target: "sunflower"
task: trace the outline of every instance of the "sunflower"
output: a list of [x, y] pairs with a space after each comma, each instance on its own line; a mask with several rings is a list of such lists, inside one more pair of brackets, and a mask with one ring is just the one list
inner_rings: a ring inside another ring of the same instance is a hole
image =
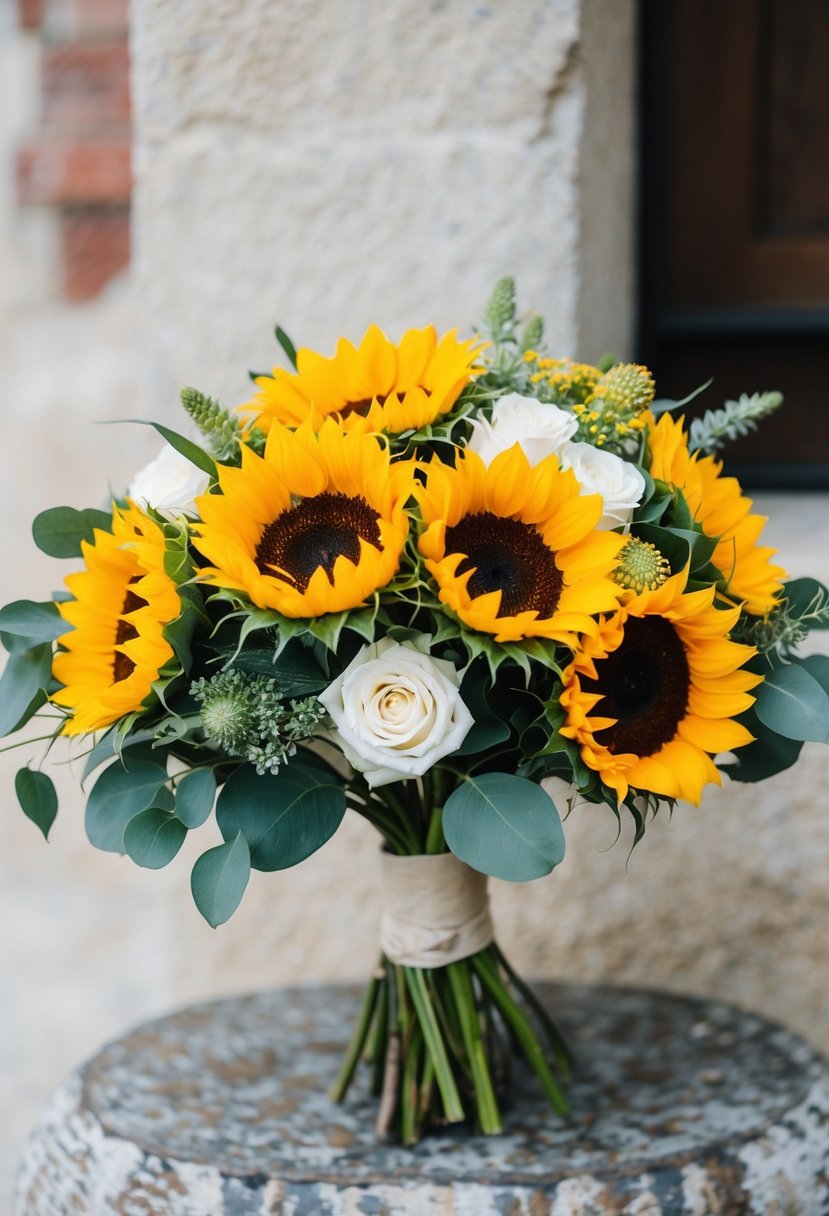
[[774, 606], [786, 571], [770, 561], [777, 550], [757, 544], [766, 521], [764, 517], [750, 513], [752, 502], [743, 493], [736, 478], [722, 476], [722, 462], [714, 457], [690, 453], [682, 419], [676, 420], [665, 412], [656, 423], [651, 418], [648, 430], [651, 476], [682, 492], [693, 516], [708, 537], [719, 539], [711, 561], [721, 573], [730, 598], [744, 603], [750, 613], [764, 615]]
[[358, 348], [346, 339], [340, 339], [332, 359], [306, 348], [298, 350], [296, 373], [275, 367], [271, 377], [263, 376], [255, 380], [260, 393], [241, 409], [254, 412], [254, 427], [267, 432], [275, 421], [294, 428], [311, 416], [317, 425], [332, 414], [349, 430], [359, 418], [367, 418], [369, 430], [396, 433], [425, 427], [450, 411], [464, 387], [476, 373], [475, 359], [481, 348], [472, 339], [459, 343], [453, 330], [439, 340], [434, 327], [409, 330], [397, 346], [390, 342], [375, 324], [367, 330]]
[[728, 633], [739, 617], [740, 608], [721, 609], [714, 606], [714, 587], [686, 594], [687, 569], [655, 588], [634, 597], [609, 618], [603, 618], [599, 632], [586, 640], [564, 673], [561, 703], [567, 715], [561, 734], [578, 742], [583, 761], [623, 800], [631, 788], [699, 804], [703, 785], [722, 780], [711, 756], [751, 743], [752, 735], [732, 718], [748, 709], [755, 699], [748, 692], [763, 679], [742, 667], [755, 652], [753, 648], [728, 640]]
[[68, 576], [65, 582], [74, 599], [57, 604], [61, 616], [75, 628], [58, 639], [63, 649], [54, 656], [53, 675], [64, 687], [50, 698], [56, 704], [74, 711], [63, 727], [63, 734], [87, 733], [110, 725], [127, 714], [141, 709], [163, 667], [173, 656], [173, 649], [164, 636], [164, 627], [178, 617], [182, 608], [175, 584], [164, 570], [165, 541], [161, 528], [131, 502], [126, 508], [113, 507], [112, 532], [94, 531], [94, 543], [81, 542], [86, 569]]
[[426, 483], [415, 490], [425, 527], [418, 544], [426, 566], [438, 586], [440, 600], [470, 628], [494, 635], [498, 643], [536, 637], [572, 644], [579, 633], [594, 633], [598, 626], [593, 614], [615, 608], [622, 590], [610, 578], [624, 538], [613, 532], [594, 530], [603, 512], [601, 495], [583, 495], [572, 471], [562, 471], [554, 455], [531, 467], [519, 445], [512, 446], [486, 466], [477, 453], [465, 452], [453, 468], [434, 461], [426, 467]]
[[391, 462], [388, 450], [373, 436], [357, 429], [347, 433], [331, 418], [315, 433], [309, 421], [294, 431], [277, 423], [271, 426], [263, 457], [243, 446], [241, 468], [219, 465], [219, 494], [201, 496], [195, 501], [202, 522], [195, 525], [195, 545], [211, 564], [200, 571], [203, 581], [242, 592], [259, 608], [273, 609], [291, 618], [310, 618], [357, 607], [391, 580], [397, 570], [410, 525], [404, 508], [411, 488], [413, 465], [407, 461]]

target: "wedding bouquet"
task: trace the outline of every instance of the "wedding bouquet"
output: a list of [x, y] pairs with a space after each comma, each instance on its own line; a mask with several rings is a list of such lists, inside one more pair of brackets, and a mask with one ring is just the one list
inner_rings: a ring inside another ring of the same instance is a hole
[[[254, 398], [233, 413], [193, 388], [181, 396], [201, 443], [154, 423], [166, 446], [108, 511], [57, 507], [36, 517], [33, 538], [45, 554], [82, 561], [50, 603], [17, 600], [0, 611], [0, 636], [9, 653], [0, 687], [0, 730], [12, 734], [38, 715], [52, 726], [32, 742], [69, 737], [83, 781], [95, 776], [85, 808], [90, 842], [153, 870], [173, 861], [189, 831], [203, 830], [206, 845], [190, 875], [194, 904], [213, 927], [231, 917], [252, 870], [277, 871], [301, 862], [334, 835], [348, 807], [380, 832], [384, 900], [379, 961], [333, 1095], [341, 1101], [362, 1058], [379, 1101], [378, 1130], [412, 1143], [427, 1125], [471, 1120], [486, 1134], [500, 1131], [506, 1065], [515, 1054], [532, 1067], [554, 1111], [565, 1114], [569, 1056], [553, 1021], [495, 945], [485, 876], [521, 883], [550, 873], [565, 855], [561, 817], [576, 798], [631, 818], [636, 842], [660, 806], [699, 801], [707, 783], [758, 780], [791, 765], [806, 739], [828, 740], [829, 658], [795, 653], [810, 629], [829, 627], [829, 592], [810, 578], [787, 582], [737, 481], [724, 475], [716, 450], [779, 404], [779, 393], [747, 395], [685, 426], [674, 402], [656, 401], [648, 369], [607, 359], [597, 368], [547, 352], [539, 316], [518, 324], [512, 280], [497, 284], [477, 338], [412, 329], [395, 345], [373, 326], [356, 347], [343, 338], [330, 359], [275, 332], [287, 364], [255, 379]], [[39, 764], [18, 771], [15, 790], [23, 810], [47, 836], [58, 807], [54, 785]]]

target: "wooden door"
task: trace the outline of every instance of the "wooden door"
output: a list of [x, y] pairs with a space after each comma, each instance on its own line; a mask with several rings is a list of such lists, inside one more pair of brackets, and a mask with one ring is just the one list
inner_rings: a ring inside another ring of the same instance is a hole
[[732, 467], [750, 484], [829, 487], [829, 0], [641, 0], [641, 112], [642, 124], [640, 354], [655, 372], [659, 396], [681, 397], [711, 375], [715, 382], [695, 406], [697, 413], [743, 391], [778, 387], [786, 397], [785, 407], [753, 436], [731, 446]]

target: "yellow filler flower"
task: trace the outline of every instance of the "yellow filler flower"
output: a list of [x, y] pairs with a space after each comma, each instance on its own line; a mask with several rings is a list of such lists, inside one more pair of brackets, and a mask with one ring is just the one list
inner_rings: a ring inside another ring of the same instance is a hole
[[243, 446], [241, 467], [218, 466], [220, 494], [201, 496], [195, 501], [202, 523], [194, 525], [195, 545], [211, 564], [199, 572], [205, 582], [244, 593], [257, 607], [275, 610], [290, 618], [311, 618], [360, 606], [375, 591], [387, 585], [396, 573], [410, 525], [404, 508], [411, 489], [413, 465], [407, 461], [391, 462], [389, 450], [372, 435], [353, 430], [347, 434], [331, 419], [316, 434], [309, 423], [293, 431], [276, 423], [270, 429], [263, 457]]
[[722, 782], [711, 756], [751, 743], [753, 736], [733, 718], [748, 709], [755, 699], [749, 693], [763, 678], [742, 668], [756, 650], [728, 640], [728, 633], [738, 619], [740, 608], [718, 609], [713, 605], [714, 587], [685, 594], [686, 570], [637, 596], [601, 623], [599, 634], [586, 640], [564, 673], [561, 703], [567, 715], [561, 734], [578, 742], [584, 763], [624, 800], [629, 788], [699, 803], [704, 784]]
[[425, 527], [418, 544], [426, 566], [438, 586], [440, 600], [470, 628], [494, 635], [497, 642], [539, 637], [574, 645], [577, 633], [594, 633], [598, 626], [593, 614], [614, 609], [623, 590], [611, 578], [624, 538], [612, 531], [595, 531], [603, 509], [601, 495], [583, 495], [572, 471], [562, 471], [554, 455], [532, 467], [517, 444], [486, 465], [475, 453], [465, 452], [453, 469], [434, 460], [426, 467], [426, 484], [415, 489]]
[[682, 419], [677, 420], [665, 412], [656, 423], [651, 418], [648, 430], [651, 476], [681, 490], [695, 519], [708, 537], [719, 538], [711, 562], [721, 572], [731, 599], [745, 603], [747, 611], [762, 616], [774, 606], [786, 571], [771, 562], [775, 549], [756, 544], [766, 522], [765, 517], [749, 513], [753, 502], [743, 494], [738, 479], [722, 476], [722, 462], [712, 455], [690, 454]]
[[64, 734], [81, 734], [107, 727], [129, 713], [140, 710], [165, 664], [173, 657], [173, 649], [164, 636], [164, 627], [180, 615], [181, 606], [175, 583], [164, 571], [164, 538], [161, 528], [133, 504], [124, 509], [113, 507], [112, 533], [95, 529], [93, 543], [81, 542], [86, 569], [66, 577], [66, 584], [74, 599], [57, 604], [61, 616], [75, 628], [58, 639], [64, 649], [55, 655], [52, 674], [65, 686], [50, 698], [56, 704], [73, 711], [62, 729]]
[[347, 430], [364, 417], [370, 430], [394, 434], [427, 426], [451, 410], [460, 394], [476, 372], [475, 359], [481, 348], [474, 340], [458, 341], [454, 330], [439, 339], [433, 326], [408, 330], [398, 345], [392, 344], [375, 324], [370, 327], [357, 348], [347, 339], [340, 339], [331, 359], [304, 347], [297, 352], [297, 371], [274, 368], [272, 375], [255, 380], [260, 392], [241, 409], [252, 412], [254, 427], [267, 432], [275, 422], [296, 428], [310, 417], [318, 427], [326, 417], [334, 415]]

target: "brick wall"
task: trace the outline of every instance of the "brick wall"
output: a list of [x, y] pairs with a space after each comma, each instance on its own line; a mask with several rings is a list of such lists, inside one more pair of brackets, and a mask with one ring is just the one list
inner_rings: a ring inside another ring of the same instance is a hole
[[115, 275], [129, 264], [130, 253], [129, 214], [131, 188], [129, 56], [128, 51], [128, 0], [17, 0], [19, 25], [37, 32], [40, 40], [40, 123], [17, 154], [17, 183], [19, 203], [54, 208], [59, 216], [62, 290], [69, 300], [91, 299]]

